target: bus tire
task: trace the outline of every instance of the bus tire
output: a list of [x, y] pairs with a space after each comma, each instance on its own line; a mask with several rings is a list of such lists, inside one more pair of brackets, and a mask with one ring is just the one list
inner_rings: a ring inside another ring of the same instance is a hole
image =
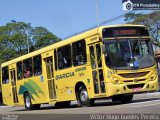
[[123, 104], [127, 103], [130, 103], [131, 102], [133, 98], [133, 94], [131, 95], [122, 95], [120, 98], [121, 103], [125, 103]]
[[37, 104], [33, 105], [31, 101], [31, 95], [29, 93], [25, 93], [24, 95], [24, 99], [25, 109], [28, 110], [32, 110], [39, 109], [40, 108], [40, 104]]
[[55, 107], [62, 108], [66, 108], [70, 107], [70, 105], [71, 101], [65, 101], [63, 102], [57, 102], [55, 103]]
[[79, 89], [78, 93], [77, 94], [77, 98], [78, 104], [79, 106], [88, 107], [93, 105], [94, 104], [94, 100], [93, 99], [89, 99], [88, 93], [85, 87], [83, 86], [82, 85]]

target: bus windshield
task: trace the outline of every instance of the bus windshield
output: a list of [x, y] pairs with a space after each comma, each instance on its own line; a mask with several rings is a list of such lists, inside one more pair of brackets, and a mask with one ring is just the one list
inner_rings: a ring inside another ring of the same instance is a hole
[[143, 68], [148, 67], [154, 65], [154, 58], [153, 51], [151, 43], [152, 42], [148, 39], [120, 39], [118, 40], [105, 40], [105, 57], [106, 65], [111, 68], [116, 69], [130, 69]]

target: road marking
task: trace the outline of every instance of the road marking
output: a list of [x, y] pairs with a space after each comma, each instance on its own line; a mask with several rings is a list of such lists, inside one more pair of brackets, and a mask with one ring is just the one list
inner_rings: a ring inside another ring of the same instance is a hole
[[[114, 105], [116, 106], [112, 105], [114, 106], [107, 106], [107, 110], [113, 110], [118, 109], [124, 107], [122, 108], [126, 107], [124, 108], [131, 107], [141, 107], [145, 106], [158, 105], [160, 104], [160, 100], [149, 100], [151, 101], [146, 101], [140, 102], [136, 103], [138, 102], [134, 103], [122, 104]], [[102, 106], [105, 108], [101, 108], [101, 110], [98, 109], [93, 112], [94, 113], [100, 113], [106, 111], [106, 106]], [[93, 108], [91, 109], [94, 109], [94, 105]], [[152, 103], [155, 102], [157, 103]]]
[[0, 107], [1, 108], [7, 108], [8, 107], [8, 108], [13, 106], [1, 106]]
[[136, 97], [142, 96], [140, 97], [145, 96], [159, 96], [160, 94], [160, 92], [157, 92], [153, 93], [149, 93], [139, 94], [135, 94], [135, 98]]
[[[143, 106], [159, 105], [160, 104], [160, 100], [144, 101], [144, 102], [138, 102], [138, 103], [128, 103], [128, 104], [120, 104], [115, 106], [110, 106], [107, 109], [118, 109], [118, 108], [122, 108], [122, 107], [143, 107]], [[98, 112], [100, 111], [101, 112], [105, 111], [105, 110], [98, 110]], [[157, 102], [153, 104], [152, 102]], [[147, 104], [147, 103], [151, 103], [151, 104]], [[134, 105], [138, 105], [138, 106], [134, 106]], [[142, 104], [142, 105], [139, 105], [139, 104]], [[97, 111], [94, 111], [97, 112]], [[159, 103], [158, 102], [159, 102]], [[147, 105], [146, 105], [147, 104]]]
[[[121, 104], [114, 106], [110, 106], [106, 109], [108, 110], [112, 110], [117, 109], [124, 107], [122, 108], [126, 107], [124, 108], [128, 107], [142, 107], [155, 105], [159, 105], [160, 104], [160, 100], [153, 100], [151, 101], [147, 101], [136, 103], [122, 104]], [[104, 108], [101, 110], [96, 110], [92, 113], [100, 113], [106, 111], [105, 105]], [[157, 103], [152, 103], [152, 102], [156, 102]], [[146, 103], [146, 104], [145, 105], [145, 103]], [[151, 104], [148, 104], [149, 103]], [[140, 105], [141, 104], [143, 105]], [[139, 106], [137, 106], [137, 105], [138, 105]]]
[[130, 106], [133, 107], [144, 107], [148, 106], [159, 105], [160, 103], [156, 103], [154, 104], [143, 105], [135, 106]]
[[139, 94], [135, 94], [136, 96], [147, 95], [145, 96], [152, 95], [159, 95], [160, 93], [160, 92], [154, 92], [152, 93], [145, 93]]
[[136, 103], [138, 102], [127, 104], [125, 105], [135, 105], [147, 103], [154, 102], [160, 102], [160, 100], [153, 100], [149, 101], [140, 102]]

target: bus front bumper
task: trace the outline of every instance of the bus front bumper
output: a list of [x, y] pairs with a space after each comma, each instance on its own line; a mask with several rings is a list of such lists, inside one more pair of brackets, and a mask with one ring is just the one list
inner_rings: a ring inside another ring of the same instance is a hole
[[120, 84], [106, 83], [106, 88], [107, 96], [109, 97], [114, 95], [123, 94], [134, 94], [146, 92], [150, 92], [157, 91], [159, 90], [158, 79], [158, 78], [153, 81], [142, 82], [136, 83], [124, 84]]

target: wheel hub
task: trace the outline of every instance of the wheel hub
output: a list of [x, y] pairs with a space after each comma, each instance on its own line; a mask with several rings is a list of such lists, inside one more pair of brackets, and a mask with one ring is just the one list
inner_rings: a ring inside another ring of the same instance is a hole
[[29, 109], [31, 102], [30, 104], [30, 99], [27, 95], [26, 100], [26, 105]]
[[86, 100], [87, 102], [88, 96], [87, 91], [82, 91], [80, 95], [81, 101], [85, 102]]

